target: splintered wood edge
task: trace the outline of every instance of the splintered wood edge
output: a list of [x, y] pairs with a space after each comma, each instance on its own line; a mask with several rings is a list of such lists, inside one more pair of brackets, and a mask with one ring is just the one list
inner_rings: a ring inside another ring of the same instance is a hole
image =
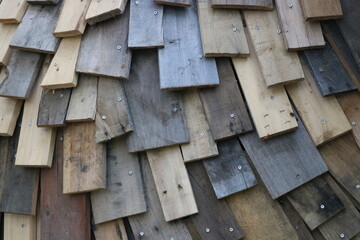
[[170, 6], [185, 7], [190, 7], [188, 8], [192, 7], [192, 4], [183, 4], [168, 2], [167, 1], [155, 0], [154, 2], [158, 4], [166, 5]]
[[123, 12], [121, 9], [117, 8], [110, 11], [106, 12], [105, 12], [101, 14], [84, 19], [86, 20], [86, 21], [89, 25], [93, 25], [99, 22], [101, 22], [112, 18], [122, 14], [125, 10], [124, 8]]
[[211, 7], [213, 8], [230, 9], [237, 9], [254, 10], [261, 10], [270, 11], [274, 9], [274, 7], [268, 7], [262, 6], [264, 7], [258, 6], [240, 5], [232, 5], [216, 4], [212, 4]]
[[82, 32], [78, 30], [72, 30], [68, 31], [65, 31], [53, 32], [53, 35], [58, 38], [74, 37], [83, 35], [83, 32]]
[[274, 84], [267, 85], [267, 88], [270, 88], [275, 87], [281, 85], [285, 85], [294, 83], [299, 81], [303, 81], [305, 79], [304, 75], [303, 77], [299, 78], [286, 81], [278, 83], [274, 83]]
[[283, 135], [283, 134], [291, 132], [297, 129], [298, 127], [298, 125], [297, 125], [292, 128], [286, 129], [284, 130], [271, 135], [268, 135], [260, 136], [258, 132], [257, 132], [260, 139], [265, 140], [278, 136]]

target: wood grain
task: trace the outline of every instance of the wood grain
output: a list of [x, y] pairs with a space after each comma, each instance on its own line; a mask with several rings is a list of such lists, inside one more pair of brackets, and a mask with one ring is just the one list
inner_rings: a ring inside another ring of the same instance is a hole
[[124, 13], [127, 2], [127, 0], [116, 0], [109, 2], [111, 1], [103, 1], [91, 0], [91, 1], [90, 5], [86, 14], [86, 21], [91, 25], [111, 18]]
[[5, 213], [4, 216], [4, 239], [19, 240], [35, 240], [37, 239], [36, 232], [36, 217], [22, 214]]
[[192, 0], [154, 0], [155, 3], [160, 4], [168, 5], [172, 6], [183, 7], [191, 7], [192, 5]]
[[272, 10], [273, 8], [273, 1], [271, 0], [211, 0], [211, 4], [212, 8], [232, 8], [247, 9], [266, 10]]
[[115, 240], [128, 240], [128, 238], [123, 220], [122, 219], [118, 219], [116, 220], [96, 225], [95, 226], [94, 233], [96, 240], [110, 240], [108, 239]]
[[324, 0], [317, 0], [313, 1], [301, 0], [301, 4], [302, 10], [305, 20], [311, 21], [315, 21], [333, 19], [341, 18], [343, 14], [341, 6], [340, 0], [330, 0], [332, 1]]
[[0, 65], [8, 65], [8, 62], [12, 52], [9, 46], [10, 43], [15, 33], [18, 26], [17, 24], [4, 24], [0, 23]]
[[2, 0], [0, 8], [0, 23], [20, 23], [29, 5], [26, 0], [15, 1], [11, 0]]

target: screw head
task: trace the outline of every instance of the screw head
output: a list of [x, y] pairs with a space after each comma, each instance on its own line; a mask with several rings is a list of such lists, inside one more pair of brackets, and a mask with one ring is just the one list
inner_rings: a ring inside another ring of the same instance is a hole
[[281, 29], [277, 29], [276, 31], [278, 35], [279, 34], [283, 32], [282, 31]]
[[289, 8], [292, 8], [293, 6], [292, 2], [291, 4], [290, 2], [288, 5]]
[[146, 234], [143, 232], [138, 233], [141, 235], [139, 236], [144, 236]]
[[176, 108], [175, 106], [172, 110], [173, 112], [177, 112], [178, 110], [177, 106]]
[[271, 100], [274, 100], [276, 98], [273, 96], [271, 96]]
[[235, 230], [233, 228], [229, 228], [229, 232], [233, 232]]
[[85, 98], [83, 98], [82, 97], [81, 102], [84, 102], [85, 100]]
[[322, 120], [321, 122], [322, 124], [326, 124], [326, 120]]
[[154, 15], [157, 15], [158, 13], [159, 12], [155, 10], [154, 13]]
[[206, 134], [204, 132], [200, 132], [200, 136], [204, 136]]
[[133, 174], [133, 171], [131, 170], [129, 170], [128, 174], [131, 175]]
[[322, 209], [325, 209], [325, 205], [320, 205], [321, 210]]
[[260, 28], [259, 24], [258, 26], [257, 24], [255, 27], [256, 30], [259, 30]]
[[235, 114], [231, 113], [233, 114], [230, 114], [230, 117], [233, 118], [235, 117]]
[[204, 56], [200, 54], [199, 57], [199, 59], [202, 59], [203, 57]]
[[172, 237], [168, 240], [176, 240], [174, 239], [176, 238]]
[[357, 184], [356, 187], [358, 189], [360, 189], [360, 184]]
[[236, 26], [235, 28], [234, 26], [232, 29], [233, 32], [236, 32], [237, 30]]
[[120, 97], [116, 99], [118, 100], [116, 101], [121, 102], [122, 100], [122, 98]]
[[62, 137], [60, 137], [59, 140], [61, 142], [63, 142], [64, 138]]
[[353, 121], [351, 122], [352, 126], [356, 126], [357, 122]]
[[28, 124], [26, 125], [31, 126], [32, 124], [32, 122], [30, 121], [26, 123]]
[[64, 97], [64, 94], [60, 94], [59, 97], [62, 98]]
[[121, 44], [120, 46], [119, 44], [116, 48], [119, 50], [123, 49], [122, 48]]
[[102, 118], [104, 120], [108, 117], [104, 115], [100, 118]]
[[209, 233], [211, 231], [209, 230], [211, 229], [207, 228], [205, 229], [206, 233]]
[[338, 236], [343, 239], [344, 237], [345, 239], [345, 234], [343, 233], [342, 233]]
[[135, 1], [135, 4], [138, 5], [139, 3], [139, 1]]
[[320, 72], [324, 72], [324, 68], [322, 67], [320, 67], [319, 70]]
[[242, 170], [242, 166], [240, 165], [236, 168], [238, 168], [238, 170]]

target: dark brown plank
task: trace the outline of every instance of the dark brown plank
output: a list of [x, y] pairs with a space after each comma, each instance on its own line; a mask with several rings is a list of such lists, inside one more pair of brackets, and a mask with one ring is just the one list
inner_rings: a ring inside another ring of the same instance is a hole
[[273, 1], [271, 0], [210, 0], [213, 8], [235, 8], [246, 9], [265, 10], [272, 10], [273, 8]]
[[145, 50], [134, 53], [129, 81], [123, 81], [123, 86], [127, 97], [131, 115], [133, 119], [134, 127], [134, 132], [130, 133], [128, 139], [129, 152], [134, 152], [147, 150], [189, 142], [189, 135], [186, 126], [183, 108], [183, 103], [181, 93], [175, 92], [161, 91], [159, 85], [158, 59], [156, 50]]
[[90, 237], [90, 212], [89, 197], [86, 193], [71, 195], [63, 194], [63, 131], [61, 127], [57, 133], [57, 137], [52, 168], [41, 170], [41, 183], [40, 206], [40, 239], [52, 240], [56, 240], [60, 239], [65, 240], [88, 240]]
[[175, 6], [182, 7], [191, 7], [192, 5], [192, 0], [154, 0], [155, 3], [160, 4]]
[[204, 109], [214, 138], [214, 140], [220, 140], [247, 132], [253, 130], [249, 115], [248, 113], [233, 70], [232, 68], [230, 59], [226, 58], [217, 58], [216, 60], [219, 77], [220, 85], [215, 88], [200, 89], [199, 92]]

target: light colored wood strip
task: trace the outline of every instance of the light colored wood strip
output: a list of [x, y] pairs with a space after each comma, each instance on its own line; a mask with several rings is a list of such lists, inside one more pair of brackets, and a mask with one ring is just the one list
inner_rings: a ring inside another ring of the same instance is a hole
[[10, 42], [14, 35], [18, 26], [17, 24], [1, 24], [0, 22], [0, 65], [7, 65], [11, 54], [11, 50], [9, 46]]
[[110, 1], [106, 0], [101, 1], [95, 0], [91, 0], [91, 1], [90, 5], [86, 14], [86, 21], [91, 25], [111, 18], [121, 14], [124, 12], [126, 5], [128, 0], [114, 0]]
[[333, 19], [337, 19], [342, 17], [343, 14], [341, 6], [340, 0], [310, 0], [312, 1], [306, 0], [300, 0], [305, 20], [314, 21]]
[[128, 238], [123, 220], [122, 219], [118, 219], [116, 220], [96, 225], [94, 229], [94, 233], [95, 237], [96, 240], [128, 240]]
[[0, 7], [0, 23], [20, 23], [23, 16], [25, 12], [29, 5], [26, 0], [21, 0], [17, 1], [11, 0], [2, 0]]
[[4, 216], [4, 239], [7, 240], [36, 240], [37, 238], [37, 229], [36, 218], [35, 216], [18, 214], [9, 213], [5, 213]]

